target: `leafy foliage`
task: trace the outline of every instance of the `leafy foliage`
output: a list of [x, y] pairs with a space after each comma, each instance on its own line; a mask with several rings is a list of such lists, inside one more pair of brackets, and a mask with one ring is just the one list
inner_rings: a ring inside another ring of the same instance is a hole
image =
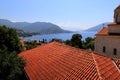
[[11, 28], [7, 28], [6, 26], [0, 26], [0, 80], [19, 80], [23, 74], [23, 70], [25, 63], [25, 62], [22, 58], [18, 57], [18, 53], [21, 51], [22, 47], [16, 32], [15, 30]]
[[1, 62], [0, 67], [0, 77], [1, 75], [0, 80], [18, 80], [21, 75], [23, 74], [23, 70], [25, 63], [22, 59], [22, 58], [17, 56], [16, 52], [8, 52], [7, 50], [4, 50], [0, 51], [0, 64]]
[[85, 40], [85, 41], [80, 40], [82, 39], [82, 35], [80, 34], [73, 34], [72, 38], [70, 39], [72, 40], [67, 40], [66, 39], [65, 44], [78, 48], [82, 48], [85, 49], [94, 50], [94, 39], [90, 37], [87, 37]]
[[0, 49], [3, 50], [4, 48], [8, 48], [6, 49], [11, 52], [16, 51], [18, 54], [22, 49], [22, 47], [17, 34], [16, 32], [17, 31], [11, 28], [7, 28], [6, 26], [0, 26], [0, 45], [1, 43]]
[[73, 34], [71, 41], [72, 46], [79, 48], [82, 48], [82, 43], [81, 38], [82, 40], [82, 35], [80, 34]]
[[72, 46], [71, 40], [67, 40], [66, 39], [65, 44]]
[[25, 45], [26, 50], [27, 50], [37, 47], [38, 45], [42, 45], [41, 44], [37, 44], [34, 42], [26, 42]]
[[73, 34], [71, 40], [66, 40], [65, 43], [71, 46], [78, 48], [83, 48], [82, 45], [82, 40], [81, 42], [82, 36], [81, 34]]
[[94, 50], [94, 39], [90, 37], [88, 37], [84, 40], [86, 41], [83, 41], [83, 45], [84, 49], [89, 49]]
[[54, 41], [62, 43], [64, 41], [62, 39], [58, 39], [54, 38], [49, 42], [53, 42]]

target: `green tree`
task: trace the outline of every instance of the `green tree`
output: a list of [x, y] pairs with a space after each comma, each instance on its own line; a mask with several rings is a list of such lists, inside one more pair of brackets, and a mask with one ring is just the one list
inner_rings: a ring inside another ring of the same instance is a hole
[[22, 58], [17, 56], [16, 52], [8, 52], [7, 50], [3, 50], [1, 51], [0, 52], [0, 80], [20, 80], [20, 78], [21, 78], [23, 74], [23, 70], [25, 63], [22, 59]]
[[50, 42], [56, 41], [57, 42], [63, 43], [63, 41], [64, 40], [60, 39], [53, 38]]
[[37, 44], [33, 42], [26, 42], [25, 45], [26, 50], [27, 50], [37, 47]]
[[72, 46], [71, 41], [72, 40], [66, 40], [64, 43], [68, 45]]
[[87, 37], [83, 43], [83, 48], [85, 49], [89, 49], [94, 50], [94, 39], [90, 37]]
[[71, 40], [71, 45], [77, 48], [83, 48], [82, 45], [82, 40], [81, 42], [82, 36], [81, 34], [73, 34]]
[[25, 62], [22, 58], [18, 57], [18, 54], [21, 50], [21, 45], [19, 41], [19, 39], [15, 30], [11, 28], [8, 28], [4, 26], [0, 26], [0, 80], [19, 80], [23, 74], [23, 73]]
[[1, 50], [5, 48], [7, 48], [7, 50], [11, 52], [16, 51], [18, 54], [22, 49], [22, 45], [21, 44], [18, 36], [15, 29], [9, 28], [8, 28], [5, 26], [0, 26], [0, 46], [1, 44], [0, 48]]

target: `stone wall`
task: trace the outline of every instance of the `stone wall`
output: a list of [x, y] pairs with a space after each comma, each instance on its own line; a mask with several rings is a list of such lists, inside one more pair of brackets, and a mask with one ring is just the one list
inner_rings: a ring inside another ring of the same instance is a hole
[[[120, 36], [96, 36], [95, 43], [95, 52], [99, 53], [100, 54], [107, 55], [107, 56], [120, 58]], [[113, 50], [115, 47], [117, 51], [117, 55], [115, 55], [113, 54]], [[103, 49], [104, 45], [106, 47], [106, 51], [104, 54]]]
[[119, 33], [120, 35], [120, 25], [111, 25], [113, 26], [108, 26], [108, 32], [111, 33]]
[[114, 11], [114, 21], [118, 24], [120, 24], [120, 4]]

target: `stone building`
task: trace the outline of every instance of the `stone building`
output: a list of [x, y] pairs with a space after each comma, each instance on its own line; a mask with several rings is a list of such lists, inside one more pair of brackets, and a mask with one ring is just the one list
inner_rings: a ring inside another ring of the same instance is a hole
[[120, 4], [114, 11], [114, 21], [118, 24], [120, 24]]
[[106, 55], [112, 57], [120, 58], [120, 4], [114, 11], [114, 22], [110, 24], [106, 27], [105, 27], [99, 31], [96, 35], [95, 42], [95, 52], [99, 52], [98, 53]]

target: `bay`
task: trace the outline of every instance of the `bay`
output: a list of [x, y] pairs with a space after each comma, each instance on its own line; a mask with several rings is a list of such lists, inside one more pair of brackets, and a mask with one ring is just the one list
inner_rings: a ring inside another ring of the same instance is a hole
[[81, 34], [82, 36], [82, 40], [85, 40], [85, 38], [90, 37], [94, 38], [94, 37], [96, 33], [96, 32], [82, 31], [79, 32], [67, 33], [51, 34], [39, 35], [34, 35], [30, 37], [25, 37], [21, 39], [29, 41], [34, 40], [41, 40], [46, 39], [47, 41], [51, 41], [53, 39], [61, 39], [65, 41], [66, 40], [71, 39], [72, 35], [75, 34]]

